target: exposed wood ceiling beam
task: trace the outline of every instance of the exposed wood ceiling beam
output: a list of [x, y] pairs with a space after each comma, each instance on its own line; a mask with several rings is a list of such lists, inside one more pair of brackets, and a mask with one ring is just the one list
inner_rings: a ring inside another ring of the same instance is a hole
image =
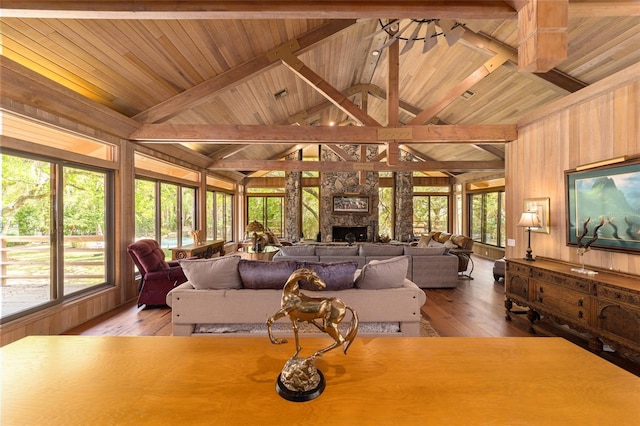
[[223, 159], [230, 156], [235, 154], [247, 148], [252, 145], [246, 144], [242, 145], [234, 144], [235, 145], [230, 145], [215, 152], [207, 156], [212, 159]]
[[547, 72], [566, 59], [568, 50], [568, 35], [567, 31], [568, 21], [568, 6], [569, 0], [530, 0], [518, 12], [518, 32], [519, 36], [518, 59], [518, 67], [520, 71], [535, 72]]
[[2, 13], [4, 17], [86, 19], [224, 19], [303, 19], [311, 17], [320, 17], [328, 19], [348, 19], [389, 17], [406, 18], [425, 17], [449, 19], [516, 19], [516, 11], [503, 1], [479, 1], [470, 0], [444, 1], [402, 0], [379, 2], [375, 1], [347, 0], [337, 2], [288, 0], [272, 1], [251, 1], [233, 0], [206, 2], [196, 0], [175, 2], [151, 0], [119, 0], [67, 1], [38, 1], [4, 0]]
[[287, 67], [300, 78], [308, 84], [350, 117], [361, 124], [369, 126], [381, 126], [376, 120], [364, 112], [347, 97], [308, 67], [292, 52], [297, 49], [292, 45], [287, 45], [272, 51], [267, 54], [270, 58], [279, 58], [282, 62]]
[[505, 156], [504, 152], [498, 148], [494, 146], [485, 144], [478, 144], [477, 146], [478, 148], [490, 153], [494, 155], [502, 160], [504, 160]]
[[[498, 54], [506, 55], [510, 63], [516, 66], [518, 65], [518, 51], [510, 46], [502, 43], [500, 41], [481, 33], [476, 33], [467, 28], [461, 40], [472, 46]], [[548, 81], [557, 86], [571, 93], [575, 92], [587, 86], [587, 84], [572, 77], [554, 68], [545, 73], [534, 73], [533, 75]]]
[[266, 160], [219, 160], [214, 162], [209, 166], [209, 170], [253, 170], [257, 168], [263, 170], [300, 171], [343, 172], [378, 171], [437, 171], [446, 170], [454, 172], [481, 171], [493, 170], [498, 171], [504, 171], [504, 161], [432, 161], [418, 162], [412, 161], [400, 162], [396, 165], [392, 166], [382, 162], [370, 162], [320, 161], [288, 161]]
[[508, 60], [507, 56], [501, 54], [497, 54], [487, 61], [478, 69], [472, 73], [466, 78], [455, 86], [434, 103], [428, 106], [408, 123], [410, 125], [418, 125], [423, 124], [435, 116], [438, 112], [442, 110], [456, 99], [481, 80], [497, 69]]
[[[410, 154], [419, 160], [423, 162], [430, 161], [437, 161], [432, 158], [423, 154], [410, 146], [406, 145], [401, 145], [398, 147], [404, 151]], [[448, 171], [442, 171], [449, 176], [454, 176], [453, 174]]]
[[406, 126], [394, 128], [363, 126], [348, 126], [342, 127], [332, 126], [230, 125], [146, 124], [130, 135], [129, 139], [146, 142], [165, 143], [174, 143], [183, 141], [209, 143], [268, 143], [272, 144], [285, 143], [327, 143], [350, 144], [379, 144], [392, 140], [401, 141], [406, 144], [417, 143], [452, 143], [509, 142], [517, 139], [516, 125], [444, 125]]
[[325, 147], [330, 150], [335, 154], [341, 159], [344, 161], [348, 161], [350, 162], [355, 161], [352, 156], [339, 146], [335, 144], [326, 144]]
[[[267, 54], [263, 54], [252, 59], [219, 75], [201, 83], [133, 117], [135, 120], [146, 123], [155, 123], [164, 121], [204, 102], [211, 97], [239, 84], [256, 75], [280, 64], [276, 58], [272, 58]], [[355, 23], [355, 20], [336, 20], [327, 23], [304, 34], [296, 39], [287, 41], [288, 45], [297, 46], [291, 52], [295, 54], [303, 53]]]
[[[328, 19], [354, 19], [363, 18], [374, 19], [393, 16], [401, 18], [429, 17], [447, 19], [517, 19], [516, 11], [520, 10], [528, 0], [485, 1], [481, 2], [471, 0], [465, 1], [420, 1], [366, 2], [355, 0], [351, 1], [333, 2], [329, 5], [322, 1], [230, 1], [202, 2], [197, 0], [176, 2], [163, 2], [155, 0], [132, 0], [54, 1], [28, 0], [2, 0], [2, 16], [7, 17], [27, 18], [86, 19], [118, 19], [141, 20], [145, 19], [190, 20], [215, 19], [303, 19], [313, 17], [320, 17]], [[640, 16], [640, 5], [637, 0], [615, 1], [599, 0], [601, 1], [570, 1], [569, 6], [570, 17], [583, 18], [595, 17]]]

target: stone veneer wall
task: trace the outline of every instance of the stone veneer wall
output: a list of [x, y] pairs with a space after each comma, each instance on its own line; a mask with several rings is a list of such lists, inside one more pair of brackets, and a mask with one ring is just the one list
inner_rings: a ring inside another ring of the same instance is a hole
[[[378, 172], [367, 172], [364, 181], [360, 183], [359, 172], [322, 172], [320, 180], [321, 193], [320, 206], [320, 230], [323, 243], [332, 241], [332, 226], [367, 226], [367, 241], [375, 241], [377, 234], [377, 228], [379, 195], [378, 191], [379, 185]], [[370, 195], [371, 199], [370, 214], [333, 214], [332, 207], [332, 195], [343, 193]], [[360, 160], [360, 145], [345, 145], [341, 146], [353, 159]], [[321, 161], [343, 161], [334, 153], [322, 146], [321, 155]], [[378, 155], [378, 147], [374, 145], [366, 147], [366, 154], [368, 161]]]
[[[413, 237], [413, 183], [412, 172], [397, 172], [395, 175], [395, 222], [394, 239], [401, 241], [411, 241]], [[412, 161], [414, 157], [404, 151], [400, 150], [400, 161]]]
[[[301, 214], [302, 192], [302, 172], [285, 172], [285, 224], [284, 235], [287, 240], [294, 241], [300, 239], [301, 232]], [[297, 160], [300, 154], [298, 150], [286, 157], [286, 160]]]

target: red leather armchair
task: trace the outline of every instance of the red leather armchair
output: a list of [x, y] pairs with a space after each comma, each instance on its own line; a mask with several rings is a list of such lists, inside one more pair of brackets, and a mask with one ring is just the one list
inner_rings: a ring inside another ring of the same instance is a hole
[[139, 288], [138, 306], [145, 305], [149, 306], [154, 305], [166, 305], [166, 296], [168, 292], [178, 285], [188, 280], [187, 279], [177, 261], [165, 261], [164, 256], [164, 252], [156, 241], [151, 239], [143, 239], [129, 245], [127, 250], [137, 267], [142, 276]]

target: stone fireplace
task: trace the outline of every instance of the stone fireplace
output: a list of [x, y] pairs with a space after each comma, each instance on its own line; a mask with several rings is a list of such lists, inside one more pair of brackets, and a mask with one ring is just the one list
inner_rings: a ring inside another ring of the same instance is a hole
[[332, 240], [335, 242], [346, 242], [346, 234], [352, 233], [354, 236], [357, 242], [364, 242], [368, 241], [368, 226], [332, 226]]

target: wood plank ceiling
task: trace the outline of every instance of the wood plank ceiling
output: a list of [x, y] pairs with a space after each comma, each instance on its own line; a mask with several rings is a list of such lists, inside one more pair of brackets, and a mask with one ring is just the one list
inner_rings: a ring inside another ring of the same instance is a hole
[[[139, 123], [130, 139], [188, 161], [197, 160], [238, 180], [253, 172], [270, 168], [297, 170], [312, 168], [356, 170], [364, 166], [345, 160], [339, 165], [276, 163], [295, 148], [316, 156], [318, 144], [378, 144], [381, 162], [367, 167], [372, 170], [420, 170], [436, 176], [475, 171], [500, 172], [504, 167], [504, 145], [515, 138], [517, 121], [524, 115], [640, 61], [640, 1], [565, 1], [566, 29], [553, 27], [548, 33], [566, 35], [566, 58], [556, 58], [551, 69], [536, 73], [519, 70], [518, 61], [530, 53], [522, 46], [523, 19], [531, 19], [523, 11], [536, 5], [539, 16], [550, 0], [511, 1], [401, 2], [350, 1], [316, 2], [185, 1], [181, 2], [124, 1], [60, 2], [3, 1], [0, 33], [3, 56]], [[391, 44], [374, 55], [390, 39], [380, 26], [396, 17], [400, 29], [409, 26], [403, 36], [411, 34], [410, 19], [451, 19], [464, 24], [464, 36], [451, 46], [440, 36], [436, 47], [423, 54], [421, 41], [402, 54], [406, 41]], [[414, 155], [413, 165], [398, 161], [397, 147]], [[534, 53], [534, 69], [546, 60], [542, 51]], [[534, 23], [541, 38], [545, 30], [543, 19]], [[2, 96], [12, 97], [8, 88]]]

